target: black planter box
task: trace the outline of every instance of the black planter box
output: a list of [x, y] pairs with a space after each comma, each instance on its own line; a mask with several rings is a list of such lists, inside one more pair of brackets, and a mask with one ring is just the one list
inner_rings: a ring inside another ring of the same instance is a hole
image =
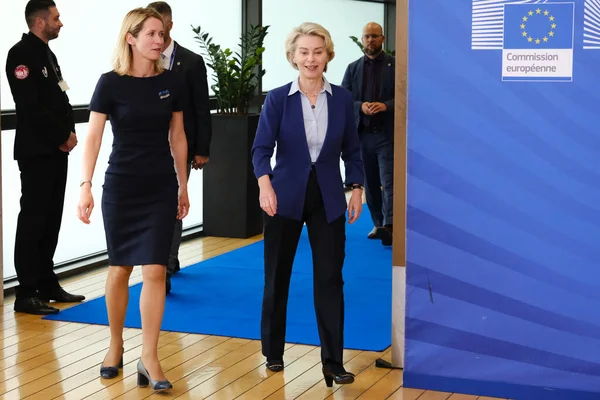
[[245, 116], [212, 115], [212, 126], [213, 130], [211, 142], [209, 163], [203, 168], [203, 228], [205, 236], [212, 236], [238, 238], [247, 238], [263, 233], [262, 211], [259, 204], [259, 192], [257, 180], [254, 175], [251, 157], [251, 150], [258, 126], [259, 114], [252, 114]]

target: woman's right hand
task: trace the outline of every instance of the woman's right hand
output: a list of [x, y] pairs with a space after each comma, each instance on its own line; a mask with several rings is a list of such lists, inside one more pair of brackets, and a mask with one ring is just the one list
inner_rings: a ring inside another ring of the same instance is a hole
[[94, 202], [92, 194], [91, 189], [88, 184], [84, 184], [81, 188], [80, 194], [80, 198], [78, 206], [78, 217], [83, 223], [88, 224], [90, 223], [90, 218], [92, 211], [94, 207]]
[[259, 183], [260, 192], [259, 196], [259, 200], [261, 208], [271, 217], [275, 215], [277, 211], [277, 200], [275, 192], [272, 186], [269, 178], [266, 179]]

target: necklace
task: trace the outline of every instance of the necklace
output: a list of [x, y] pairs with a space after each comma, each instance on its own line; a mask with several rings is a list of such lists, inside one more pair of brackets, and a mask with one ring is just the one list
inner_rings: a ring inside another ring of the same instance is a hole
[[[315, 94], [310, 94], [307, 92], [301, 89], [300, 89], [302, 93], [304, 93], [307, 97], [312, 98], [317, 98], [317, 97], [320, 93], [322, 89], [322, 86], [321, 89]], [[311, 109], [315, 110], [316, 104], [311, 104]]]

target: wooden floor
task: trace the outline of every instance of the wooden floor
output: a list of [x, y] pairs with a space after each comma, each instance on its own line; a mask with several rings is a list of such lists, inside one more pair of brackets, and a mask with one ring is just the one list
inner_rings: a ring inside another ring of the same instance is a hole
[[[141, 331], [137, 329], [125, 329], [125, 343], [124, 368], [118, 379], [104, 380], [99, 377], [99, 368], [109, 345], [109, 327], [53, 321], [43, 321], [41, 317], [13, 312], [14, 297], [7, 297], [2, 310], [0, 349], [0, 399], [139, 399], [150, 398], [205, 399], [345, 399], [460, 400], [489, 398], [402, 388], [402, 371], [376, 368], [374, 362], [378, 358], [390, 359], [390, 349], [383, 352], [346, 351], [344, 357], [347, 369], [358, 375], [354, 384], [327, 389], [322, 379], [318, 346], [288, 345], [285, 355], [286, 368], [283, 373], [272, 373], [265, 368], [259, 342], [244, 339], [180, 333], [162, 332], [159, 344], [159, 357], [167, 377], [175, 386], [169, 395], [158, 395], [148, 388], [140, 389], [136, 386], [136, 363], [141, 351]], [[183, 243], [180, 253], [181, 265], [190, 265], [257, 241], [262, 237], [245, 240], [207, 237]], [[70, 293], [83, 294], [89, 299], [103, 296], [106, 272], [105, 268], [84, 275], [67, 279], [61, 283]], [[134, 284], [141, 281], [141, 268], [135, 268], [130, 283]]]

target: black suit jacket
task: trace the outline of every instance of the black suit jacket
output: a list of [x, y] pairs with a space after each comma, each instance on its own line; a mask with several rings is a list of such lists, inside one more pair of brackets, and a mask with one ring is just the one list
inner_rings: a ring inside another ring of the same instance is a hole
[[212, 131], [207, 78], [207, 70], [203, 59], [200, 55], [189, 50], [181, 46], [175, 41], [175, 52], [172, 69], [180, 79], [180, 83], [184, 100], [183, 114], [185, 131], [188, 143], [188, 159], [191, 160], [195, 155], [208, 157], [210, 154], [210, 146]]
[[[386, 54], [385, 53], [383, 61], [381, 82], [380, 89], [380, 102], [386, 104], [387, 109], [383, 114], [383, 128], [390, 136], [393, 140], [394, 126], [394, 108], [395, 86], [395, 58]], [[351, 91], [354, 102], [354, 113], [356, 120], [357, 126], [360, 126], [362, 112], [361, 108], [364, 101], [363, 88], [364, 64], [364, 55], [362, 57], [348, 65], [342, 82], [342, 86]]]

